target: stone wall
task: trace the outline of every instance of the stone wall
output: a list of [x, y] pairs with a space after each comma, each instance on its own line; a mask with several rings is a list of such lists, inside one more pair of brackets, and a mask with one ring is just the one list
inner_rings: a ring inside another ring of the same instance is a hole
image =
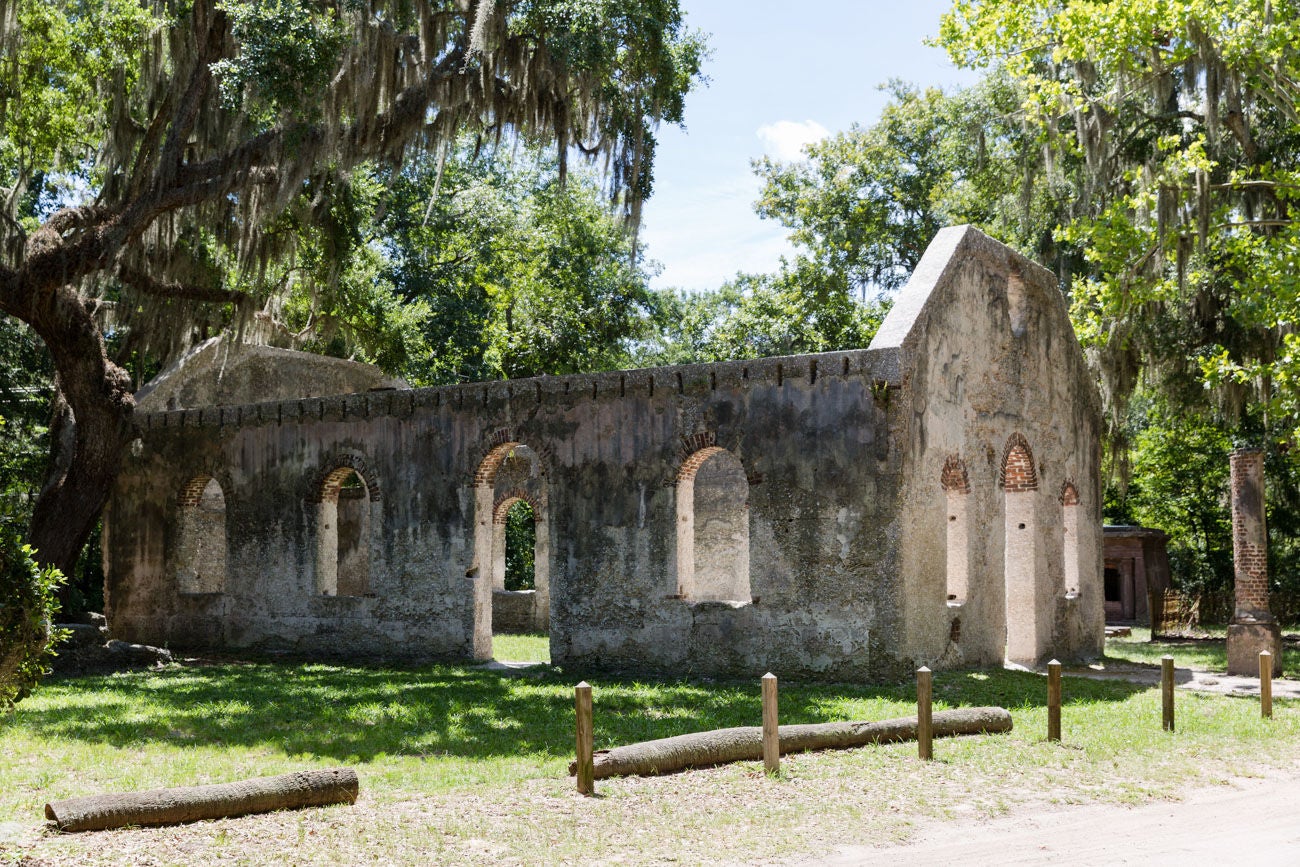
[[[1028, 263], [969, 228], [942, 232], [871, 349], [818, 355], [219, 406], [138, 415], [139, 433], [106, 513], [107, 605], [115, 636], [158, 644], [414, 657], [490, 657], [494, 600], [501, 589], [504, 513], [516, 499], [528, 499], [536, 517], [536, 621], [550, 626], [552, 662], [583, 668], [756, 676], [769, 669], [791, 676], [883, 679], [908, 671], [919, 662], [948, 666], [999, 661], [1007, 641], [1008, 611], [1027, 611], [1023, 655], [1087, 655], [1100, 647], [1100, 542], [1096, 448], [1097, 406], [1059, 295]], [[224, 593], [199, 595], [178, 592], [182, 491], [201, 475], [216, 479], [224, 495], [227, 548]], [[1002, 549], [1013, 540], [1002, 501], [1010, 495], [1031, 497], [1033, 521], [1019, 565], [1025, 575], [1012, 598]], [[1072, 555], [1063, 547], [1062, 484], [1068, 481], [1078, 488], [1080, 521]], [[948, 605], [948, 551], [959, 538], [968, 597]], [[1060, 591], [1064, 556], [1078, 557], [1079, 592], [1070, 600]], [[351, 472], [360, 479], [346, 518], [337, 480]], [[959, 532], [948, 530], [957, 489], [967, 498]], [[365, 566], [365, 593], [340, 577]], [[1003, 491], [1006, 469], [1035, 477]], [[345, 526], [357, 541], [341, 559], [338, 535]], [[1026, 456], [1007, 464], [1008, 445], [1024, 441]]]

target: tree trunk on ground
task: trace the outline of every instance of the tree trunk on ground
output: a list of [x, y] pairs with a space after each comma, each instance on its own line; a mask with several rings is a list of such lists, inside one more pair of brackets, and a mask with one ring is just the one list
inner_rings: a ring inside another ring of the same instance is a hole
[[331, 768], [215, 785], [161, 789], [142, 792], [96, 795], [49, 803], [45, 808], [46, 818], [55, 823], [59, 830], [68, 832], [111, 829], [129, 825], [150, 826], [238, 816], [284, 809], [356, 802], [359, 784], [355, 770], [350, 768]]
[[[762, 727], [738, 727], [689, 734], [598, 751], [595, 755], [595, 778], [628, 775], [658, 775], [689, 768], [762, 758]], [[917, 719], [910, 717], [874, 722], [848, 722], [779, 726], [780, 752], [784, 754], [823, 749], [840, 749], [875, 743], [889, 743], [916, 739]], [[978, 707], [943, 711], [932, 714], [933, 735], [937, 737], [986, 733], [1002, 733], [1012, 730], [1012, 720], [1008, 711], [998, 707]], [[576, 772], [576, 762], [569, 765], [570, 776]]]

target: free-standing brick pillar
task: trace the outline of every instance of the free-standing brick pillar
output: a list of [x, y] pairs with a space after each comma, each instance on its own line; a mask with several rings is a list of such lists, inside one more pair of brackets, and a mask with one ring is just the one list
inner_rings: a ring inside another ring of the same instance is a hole
[[1235, 587], [1234, 616], [1228, 628], [1227, 641], [1228, 674], [1258, 675], [1258, 654], [1265, 649], [1272, 653], [1275, 676], [1282, 672], [1280, 628], [1269, 610], [1268, 596], [1267, 543], [1265, 513], [1263, 452], [1258, 449], [1237, 449], [1230, 455]]

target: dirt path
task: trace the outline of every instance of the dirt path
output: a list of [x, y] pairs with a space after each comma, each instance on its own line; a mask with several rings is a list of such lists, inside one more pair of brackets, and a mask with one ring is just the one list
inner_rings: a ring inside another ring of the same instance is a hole
[[1288, 776], [1283, 772], [1265, 779], [1240, 779], [1227, 786], [1190, 790], [1181, 801], [1163, 801], [1132, 808], [1103, 805], [1053, 808], [1024, 813], [986, 822], [937, 824], [923, 830], [912, 844], [887, 848], [841, 847], [835, 855], [804, 863], [810, 867], [846, 867], [850, 865], [1014, 865], [1025, 864], [1108, 865], [1112, 864], [1177, 865], [1259, 863], [1300, 864], [1300, 768], [1293, 768]]

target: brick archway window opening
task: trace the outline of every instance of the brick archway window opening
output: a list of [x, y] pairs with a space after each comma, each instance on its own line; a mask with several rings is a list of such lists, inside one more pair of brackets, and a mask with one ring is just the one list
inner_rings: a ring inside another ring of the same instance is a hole
[[1065, 595], [1069, 598], [1075, 598], [1079, 595], [1080, 555], [1079, 530], [1079, 494], [1073, 484], [1067, 482], [1062, 489], [1061, 501], [1062, 505], [1063, 557], [1063, 575]]
[[1024, 438], [1017, 434], [1012, 437], [1004, 454], [1002, 473], [1005, 513], [1004, 548], [1005, 612], [1006, 622], [1006, 654], [1008, 660], [1020, 663], [1034, 663], [1038, 654], [1037, 575], [1038, 544], [1037, 533], [1037, 498], [1038, 480], [1032, 452]]
[[180, 508], [178, 541], [176, 553], [176, 576], [178, 592], [185, 594], [221, 593], [225, 591], [227, 576], [227, 554], [226, 505], [223, 491], [218, 481], [211, 476], [203, 475], [192, 479], [183, 489], [179, 499]]
[[945, 463], [941, 478], [941, 484], [945, 492], [946, 582], [946, 601], [949, 606], [961, 606], [967, 601], [969, 590], [969, 527], [968, 508], [970, 487], [965, 466], [959, 459], [950, 456]]
[[719, 447], [709, 447], [695, 452], [684, 462], [676, 483], [677, 517], [677, 593], [683, 598], [700, 601], [751, 602], [749, 535], [749, 486], [743, 466], [733, 454]]
[[370, 587], [371, 495], [365, 479], [352, 467], [340, 467], [327, 475], [322, 484], [317, 518], [318, 544], [317, 592], [325, 596], [365, 596]]

